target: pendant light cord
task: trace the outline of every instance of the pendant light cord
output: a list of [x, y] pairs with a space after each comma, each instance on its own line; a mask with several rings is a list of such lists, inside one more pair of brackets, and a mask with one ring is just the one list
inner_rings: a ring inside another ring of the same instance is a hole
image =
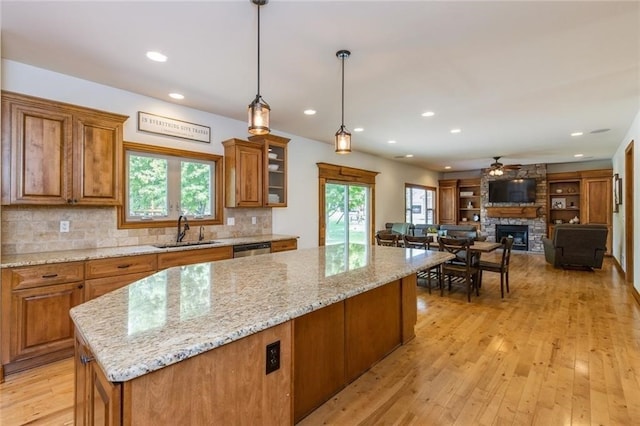
[[260, 94], [260, 4], [258, 4], [257, 7], [258, 8], [257, 15], [258, 19], [257, 24], [257, 79], [257, 95], [259, 98]]
[[345, 57], [346, 56], [342, 55], [342, 102], [342, 110], [341, 125], [344, 129], [344, 65]]

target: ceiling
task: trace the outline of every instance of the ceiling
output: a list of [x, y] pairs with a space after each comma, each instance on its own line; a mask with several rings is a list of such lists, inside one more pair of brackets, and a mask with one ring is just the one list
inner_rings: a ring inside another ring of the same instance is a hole
[[[468, 170], [488, 167], [496, 155], [506, 164], [558, 163], [612, 158], [640, 108], [640, 2], [572, 2], [326, 1], [271, 1], [261, 8], [261, 95], [271, 105], [271, 128], [331, 144], [341, 121], [341, 63], [335, 51], [349, 49], [352, 56], [345, 60], [345, 125], [352, 133], [353, 149], [436, 170]], [[248, 0], [213, 1], [43, 2], [2, 0], [2, 57], [240, 120], [246, 120], [246, 109], [257, 93], [257, 7]], [[148, 50], [158, 50], [169, 57], [166, 63], [155, 63], [144, 57]], [[171, 92], [183, 93], [186, 99], [175, 102], [166, 96]], [[308, 107], [318, 111], [313, 117], [302, 114]], [[421, 117], [424, 111], [434, 111], [433, 117]], [[571, 137], [572, 132], [583, 132], [582, 136]], [[413, 158], [397, 158], [413, 153]]]

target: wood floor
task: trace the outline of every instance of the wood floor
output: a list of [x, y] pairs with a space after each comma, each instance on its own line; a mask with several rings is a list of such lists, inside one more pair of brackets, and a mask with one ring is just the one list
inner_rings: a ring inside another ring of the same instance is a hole
[[[640, 309], [609, 258], [605, 260], [605, 268], [593, 272], [556, 270], [545, 264], [543, 256], [515, 252], [512, 257], [511, 292], [501, 301], [498, 275], [485, 273], [481, 295], [467, 304], [465, 290], [458, 288], [442, 297], [435, 291], [430, 295], [423, 287], [418, 290], [418, 321], [415, 340], [395, 351], [301, 422], [301, 426], [328, 424], [342, 425], [631, 425], [640, 423]], [[0, 387], [0, 425], [64, 425], [73, 423], [73, 373], [71, 359], [10, 377]]]

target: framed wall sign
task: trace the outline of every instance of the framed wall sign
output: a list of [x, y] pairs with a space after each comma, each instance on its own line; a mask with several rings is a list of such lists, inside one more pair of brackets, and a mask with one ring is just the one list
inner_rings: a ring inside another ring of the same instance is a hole
[[622, 204], [622, 178], [619, 177], [619, 174], [615, 173], [613, 179], [613, 188], [614, 196], [613, 211], [618, 212], [619, 210], [618, 206]]
[[140, 111], [138, 113], [138, 130], [146, 132], [175, 137], [202, 142], [210, 143], [210, 127], [165, 117], [164, 117]]

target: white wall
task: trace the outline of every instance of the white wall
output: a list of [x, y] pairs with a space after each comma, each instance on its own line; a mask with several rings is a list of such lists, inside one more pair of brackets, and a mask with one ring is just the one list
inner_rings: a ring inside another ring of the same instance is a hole
[[[631, 141], [634, 140], [634, 170], [640, 170], [640, 109], [627, 133], [621, 142], [612, 160], [614, 173], [618, 173], [620, 177], [625, 178], [625, 150]], [[619, 212], [613, 214], [613, 248], [612, 253], [622, 267], [626, 268], [625, 225], [625, 214], [624, 210], [625, 204], [630, 201], [625, 199], [623, 190], [623, 203], [620, 207]], [[634, 181], [633, 183], [635, 192], [634, 197], [634, 208], [635, 216], [633, 219], [633, 224], [635, 232], [633, 236], [634, 252], [634, 286], [640, 293], [640, 279], [638, 269], [640, 262], [640, 225], [640, 197], [637, 196], [640, 188], [640, 173], [635, 172], [633, 177]]]
[[[220, 142], [233, 137], [247, 138], [246, 123], [137, 94], [9, 60], [2, 60], [2, 89], [117, 113], [129, 115], [124, 131], [124, 140], [218, 154], [223, 154], [223, 148]], [[382, 229], [385, 222], [404, 221], [404, 183], [412, 183], [437, 187], [438, 173], [369, 155], [356, 152], [346, 155], [335, 155], [332, 145], [303, 138], [272, 129], [274, 134], [290, 137], [289, 154], [288, 208], [273, 208], [273, 233], [300, 235], [299, 247], [313, 247], [318, 245], [318, 176], [316, 162], [322, 162], [344, 165], [380, 172], [376, 179], [376, 204], [375, 229]], [[137, 111], [143, 111], [211, 127], [211, 144], [158, 136], [137, 131]], [[353, 139], [353, 146], [357, 151], [357, 135]], [[277, 106], [272, 104], [273, 114], [277, 116]], [[333, 135], [333, 129], [328, 129], [329, 134]]]

